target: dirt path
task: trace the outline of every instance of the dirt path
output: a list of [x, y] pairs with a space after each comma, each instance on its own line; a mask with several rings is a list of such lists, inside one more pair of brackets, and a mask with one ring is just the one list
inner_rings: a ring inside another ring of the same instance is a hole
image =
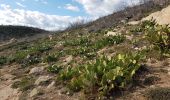
[[6, 66], [2, 69], [0, 69], [0, 76], [1, 74], [0, 79], [0, 100], [18, 100], [19, 95], [20, 95], [19, 91], [16, 89], [11, 88], [11, 84], [12, 86], [14, 79], [13, 81], [14, 76], [10, 74], [10, 70], [11, 72], [10, 68], [7, 68], [10, 66]]

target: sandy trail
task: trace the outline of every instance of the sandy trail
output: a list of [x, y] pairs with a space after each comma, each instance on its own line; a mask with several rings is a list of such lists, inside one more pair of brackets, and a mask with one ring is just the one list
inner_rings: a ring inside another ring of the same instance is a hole
[[14, 80], [11, 80], [15, 77], [13, 75], [9, 74], [10, 72], [8, 66], [7, 68], [1, 69], [0, 70], [0, 100], [16, 100], [20, 99], [18, 98], [20, 94], [18, 90], [16, 89], [11, 88], [11, 86]]

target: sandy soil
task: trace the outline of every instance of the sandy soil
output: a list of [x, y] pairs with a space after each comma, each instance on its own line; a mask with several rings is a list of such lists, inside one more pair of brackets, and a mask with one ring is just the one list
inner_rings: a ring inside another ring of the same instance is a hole
[[147, 20], [152, 19], [150, 18], [156, 19], [157, 22], [162, 25], [165, 24], [170, 24], [170, 6], [166, 7], [168, 8], [161, 9], [163, 10], [150, 14], [148, 17], [141, 19], [143, 20]]
[[127, 24], [135, 25], [141, 22], [141, 21], [148, 20], [153, 19], [151, 18], [155, 19], [158, 24], [163, 25], [170, 24], [170, 6], [169, 6], [165, 8], [160, 11], [158, 11], [154, 13], [153, 13], [148, 16], [144, 18], [140, 21], [132, 21]]

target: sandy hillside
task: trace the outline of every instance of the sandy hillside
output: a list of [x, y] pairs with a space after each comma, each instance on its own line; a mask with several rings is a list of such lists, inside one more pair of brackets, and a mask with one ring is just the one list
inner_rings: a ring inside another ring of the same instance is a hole
[[149, 15], [148, 17], [141, 19], [144, 20], [148, 20], [152, 18], [156, 20], [159, 24], [163, 25], [164, 24], [170, 24], [170, 6], [168, 6], [168, 7], [163, 9], [160, 11], [158, 11]]
[[[161, 25], [170, 24], [170, 6], [169, 6], [165, 8], [160, 11], [155, 12], [146, 17], [141, 20], [142, 21], [147, 20], [149, 20], [153, 18], [154, 19], [158, 22], [157, 23]], [[134, 25], [139, 23], [140, 21], [132, 21], [127, 24], [131, 24]]]

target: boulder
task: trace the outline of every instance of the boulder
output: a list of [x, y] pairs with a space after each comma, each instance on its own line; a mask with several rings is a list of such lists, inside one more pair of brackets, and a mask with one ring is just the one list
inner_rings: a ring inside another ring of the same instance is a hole
[[31, 69], [29, 73], [30, 74], [41, 73], [44, 69], [44, 67], [35, 67]]
[[51, 84], [50, 83], [47, 87], [47, 89], [52, 89], [50, 88], [54, 87], [55, 83], [55, 81], [52, 81]]
[[30, 97], [36, 96], [39, 92], [35, 87], [30, 93]]
[[106, 35], [107, 36], [115, 36], [119, 33], [116, 32], [108, 31]]
[[43, 76], [39, 77], [35, 82], [35, 85], [39, 85], [40, 83], [45, 82], [51, 79], [51, 77], [49, 76]]

